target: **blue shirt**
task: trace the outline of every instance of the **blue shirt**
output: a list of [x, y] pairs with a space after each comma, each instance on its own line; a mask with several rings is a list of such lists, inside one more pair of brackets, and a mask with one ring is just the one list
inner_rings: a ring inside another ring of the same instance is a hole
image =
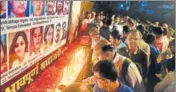
[[[120, 84], [120, 87], [114, 92], [134, 92], [131, 88], [123, 84]], [[94, 86], [94, 91], [97, 92], [107, 92], [105, 91], [104, 90], [99, 88], [97, 84]]]
[[124, 48], [127, 46], [125, 45], [127, 44], [123, 43], [124, 42], [120, 40], [120, 43], [117, 49]]

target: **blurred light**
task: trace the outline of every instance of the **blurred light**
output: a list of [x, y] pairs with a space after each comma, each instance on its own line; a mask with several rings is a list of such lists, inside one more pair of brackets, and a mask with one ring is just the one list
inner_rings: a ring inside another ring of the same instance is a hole
[[149, 4], [145, 1], [141, 1], [140, 7], [141, 5], [141, 7], [145, 7]]
[[151, 15], [155, 12], [154, 11], [149, 9], [145, 11], [146, 13]]
[[121, 8], [125, 6], [123, 5], [122, 3], [120, 6]]
[[170, 9], [174, 9], [174, 5], [161, 5], [163, 6], [158, 6], [158, 8]]

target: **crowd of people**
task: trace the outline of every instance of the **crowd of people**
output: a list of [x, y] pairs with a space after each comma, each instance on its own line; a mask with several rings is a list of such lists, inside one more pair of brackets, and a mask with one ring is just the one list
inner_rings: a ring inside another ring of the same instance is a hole
[[93, 51], [91, 61], [93, 65], [92, 69], [93, 75], [81, 81], [83, 84], [88, 85], [94, 86], [93, 88], [95, 92], [174, 92], [175, 82], [174, 78], [175, 70], [175, 37], [174, 39], [175, 32], [173, 28], [166, 23], [152, 22], [147, 20], [139, 19], [134, 19], [128, 16], [124, 15], [114, 14], [110, 15], [108, 14], [106, 15], [102, 12], [98, 13], [94, 12], [86, 12], [85, 18], [82, 20], [80, 30], [82, 32], [81, 35], [88, 35], [91, 39], [91, 47]]

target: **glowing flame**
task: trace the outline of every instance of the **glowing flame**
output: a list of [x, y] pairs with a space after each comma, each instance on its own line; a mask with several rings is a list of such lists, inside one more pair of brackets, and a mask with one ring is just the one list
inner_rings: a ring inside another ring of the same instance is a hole
[[72, 54], [74, 54], [72, 58], [70, 63], [69, 64], [69, 65], [64, 68], [64, 73], [62, 81], [59, 83], [65, 85], [67, 86], [71, 84], [75, 81], [83, 66], [85, 62], [84, 63], [84, 59], [86, 55], [86, 54], [83, 48], [80, 48], [76, 50], [75, 53]]

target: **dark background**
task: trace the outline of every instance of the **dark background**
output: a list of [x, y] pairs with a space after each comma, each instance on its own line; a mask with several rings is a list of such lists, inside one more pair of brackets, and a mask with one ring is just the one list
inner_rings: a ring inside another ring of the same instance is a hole
[[161, 23], [167, 23], [173, 27], [174, 29], [175, 27], [175, 1], [94, 1], [95, 3], [93, 8], [94, 10], [92, 11], [98, 11], [96, 12], [103, 11], [106, 13], [113, 14], [120, 14], [127, 15], [131, 17], [137, 19], [135, 18], [140, 18], [151, 21], [152, 22], [159, 21]]

